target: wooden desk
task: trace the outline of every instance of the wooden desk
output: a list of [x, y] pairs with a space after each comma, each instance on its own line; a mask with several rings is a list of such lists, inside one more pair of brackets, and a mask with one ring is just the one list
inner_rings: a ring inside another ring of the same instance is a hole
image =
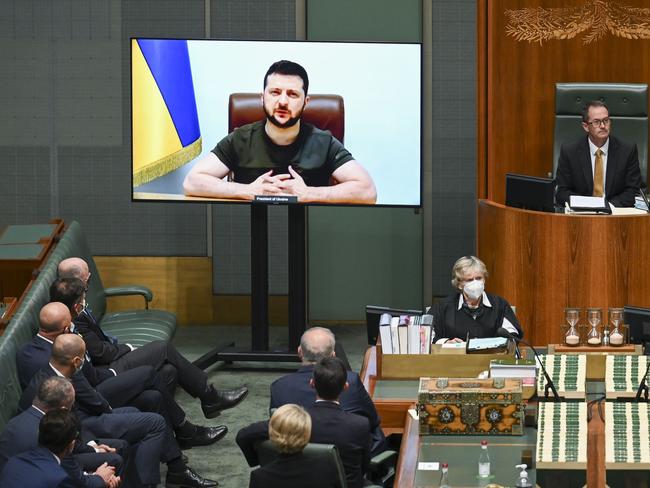
[[[372, 398], [381, 419], [382, 429], [386, 435], [395, 434], [411, 434], [403, 436], [395, 486], [404, 487], [414, 486], [419, 448], [418, 436], [413, 434], [413, 430], [417, 435], [418, 423], [412, 419], [407, 410], [417, 402], [418, 380], [382, 380], [377, 377], [376, 346], [371, 346], [366, 351], [360, 374], [361, 380]], [[604, 450], [605, 443], [604, 430], [604, 423], [596, 411], [598, 407], [593, 407], [593, 414], [588, 429], [588, 445], [587, 486], [596, 488], [605, 487], [605, 473]]]
[[0, 235], [0, 296], [21, 297], [40, 267], [54, 247], [64, 229], [64, 222], [60, 219], [54, 219], [48, 224], [22, 225], [12, 225], [5, 228]]
[[650, 272], [647, 244], [650, 240], [650, 215], [618, 216], [579, 216], [528, 211], [509, 207], [487, 200], [478, 200], [477, 241], [478, 256], [484, 261], [490, 274], [486, 285], [489, 291], [505, 298], [517, 308], [517, 316], [523, 327], [526, 340], [534, 344], [562, 343], [560, 326], [564, 321], [564, 307], [601, 307], [606, 314], [608, 307], [622, 307], [626, 305], [650, 307], [650, 283], [647, 278]]
[[[418, 421], [408, 415], [406, 421], [397, 469], [395, 486], [404, 487], [438, 487], [440, 471], [418, 471], [418, 462], [445, 462], [449, 464], [450, 481], [453, 487], [474, 487], [479, 485], [476, 475], [481, 440], [488, 440], [492, 477], [490, 481], [506, 486], [514, 486], [518, 477], [518, 472], [513, 466], [522, 462], [522, 455], [526, 450], [534, 454], [536, 439], [536, 429], [528, 428], [523, 436], [448, 436], [438, 435], [420, 436], [418, 432]], [[529, 479], [534, 484], [536, 474], [535, 469], [528, 469]]]
[[377, 360], [376, 356], [377, 350], [375, 346], [371, 346], [366, 351], [360, 373], [360, 377], [375, 405], [381, 420], [381, 424], [385, 435], [389, 435], [403, 432], [407, 414], [408, 408], [417, 401], [418, 380], [379, 380], [377, 373]]

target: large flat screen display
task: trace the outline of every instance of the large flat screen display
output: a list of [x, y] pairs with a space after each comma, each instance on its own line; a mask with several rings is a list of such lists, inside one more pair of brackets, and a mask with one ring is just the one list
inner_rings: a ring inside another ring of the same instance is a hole
[[421, 48], [419, 44], [152, 39], [132, 38], [131, 45], [132, 117], [132, 195], [134, 200], [294, 203], [320, 205], [369, 205], [419, 207], [421, 203]]

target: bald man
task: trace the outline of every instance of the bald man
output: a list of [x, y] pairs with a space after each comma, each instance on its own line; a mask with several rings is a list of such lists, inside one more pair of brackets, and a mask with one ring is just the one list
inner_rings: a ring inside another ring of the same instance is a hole
[[[116, 371], [103, 367], [95, 368], [86, 354], [81, 371], [86, 381], [80, 382], [80, 376], [73, 375], [72, 381], [77, 389], [83, 390], [87, 387], [86, 382], [106, 399], [112, 407], [133, 406], [140, 410], [161, 414], [175, 431], [177, 441], [182, 448], [187, 448], [213, 444], [225, 436], [228, 430], [226, 426], [206, 427], [195, 425], [186, 419], [186, 414], [177, 403], [155, 371], [151, 366], [141, 366], [117, 375]], [[16, 361], [21, 387], [26, 388], [34, 375], [41, 369], [47, 366], [51, 356], [53, 342], [59, 336], [69, 332], [72, 319], [68, 307], [60, 302], [51, 302], [42, 308], [39, 315], [40, 326], [39, 331], [32, 341], [24, 346], [16, 355]]]
[[82, 338], [75, 334], [61, 334], [53, 341], [51, 358], [47, 366], [36, 373], [21, 397], [20, 405], [23, 410], [31, 405], [38, 385], [45, 378], [59, 376], [70, 379], [74, 377], [75, 399], [74, 411], [81, 422], [83, 429], [97, 437], [107, 437], [112, 436], [126, 441], [135, 446], [135, 454], [134, 465], [141, 484], [147, 488], [156, 486], [160, 481], [160, 470], [155, 460], [165, 462], [169, 468], [166, 480], [167, 487], [210, 488], [219, 485], [216, 481], [203, 478], [186, 465], [178, 444], [164, 418], [156, 413], [143, 413], [132, 407], [112, 408], [106, 399], [89, 384], [81, 372], [86, 352], [85, 344]]
[[248, 395], [248, 389], [244, 386], [230, 390], [218, 390], [208, 383], [207, 374], [190, 362], [176, 350], [173, 344], [162, 341], [153, 341], [137, 348], [131, 345], [118, 343], [117, 339], [104, 333], [89, 307], [85, 304], [85, 297], [79, 295], [79, 291], [64, 279], [78, 278], [88, 288], [91, 276], [87, 263], [82, 258], [72, 257], [60, 262], [58, 268], [59, 279], [51, 286], [50, 293], [51, 301], [59, 301], [78, 311], [78, 315], [73, 318], [75, 329], [85, 340], [90, 358], [95, 365], [108, 366], [119, 373], [143, 365], [151, 365], [157, 370], [166, 367], [173, 367], [176, 371], [179, 385], [190, 395], [200, 399], [202, 410], [206, 418], [212, 418], [218, 416], [222, 410], [234, 407]]
[[[325, 358], [335, 357], [336, 340], [334, 334], [328, 329], [320, 327], [312, 327], [303, 333], [297, 352], [302, 362], [302, 366], [297, 372], [286, 375], [274, 381], [271, 386], [270, 410], [289, 403], [297, 404], [307, 408], [311, 407], [316, 400], [316, 393], [310, 384], [313, 374], [315, 364]], [[366, 417], [369, 422], [373, 440], [372, 449], [372, 456], [378, 454], [386, 449], [386, 440], [380, 425], [380, 419], [373, 403], [360, 379], [358, 374], [347, 370], [347, 382], [350, 387], [342, 392], [340, 398], [340, 403], [343, 410]]]

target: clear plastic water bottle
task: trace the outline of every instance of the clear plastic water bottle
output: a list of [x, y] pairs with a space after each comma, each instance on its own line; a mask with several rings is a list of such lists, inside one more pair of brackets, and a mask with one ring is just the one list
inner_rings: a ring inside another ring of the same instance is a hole
[[449, 484], [448, 475], [448, 463], [442, 463], [441, 468], [441, 477], [439, 487], [442, 488], [451, 488], [451, 485]]
[[478, 478], [490, 478], [490, 460], [488, 452], [488, 444], [486, 440], [482, 440], [481, 443], [481, 450], [478, 462]]

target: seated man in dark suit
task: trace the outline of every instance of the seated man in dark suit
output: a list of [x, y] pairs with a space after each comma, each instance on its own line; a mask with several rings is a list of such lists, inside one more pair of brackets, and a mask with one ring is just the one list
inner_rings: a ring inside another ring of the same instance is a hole
[[87, 264], [82, 258], [69, 258], [60, 262], [58, 268], [59, 279], [50, 287], [50, 301], [59, 301], [71, 308], [75, 307], [76, 312], [73, 316], [75, 331], [84, 338], [92, 362], [98, 366], [108, 366], [119, 373], [143, 365], [151, 365], [157, 370], [169, 367], [176, 371], [176, 376], [181, 387], [190, 395], [201, 400], [201, 407], [206, 418], [213, 418], [219, 415], [221, 411], [235, 406], [247, 396], [249, 390], [245, 387], [228, 390], [218, 390], [208, 383], [207, 374], [192, 363], [179, 353], [173, 344], [162, 341], [152, 341], [138, 348], [128, 344], [120, 344], [116, 339], [105, 334], [89, 308], [85, 305], [85, 296], [74, 296], [75, 290], [70, 290], [66, 281], [60, 278], [78, 278], [87, 288], [91, 275]]
[[605, 197], [607, 201], [616, 207], [633, 207], [641, 184], [641, 177], [636, 144], [628, 143], [610, 135], [611, 121], [606, 104], [600, 101], [591, 101], [586, 104], [582, 116], [582, 126], [587, 135], [576, 142], [563, 144], [561, 148], [556, 176], [557, 184], [556, 200], [560, 206], [569, 201], [571, 195], [592, 196]]
[[[306, 408], [312, 406], [316, 398], [316, 391], [309, 385], [313, 375], [314, 365], [322, 359], [335, 356], [335, 349], [336, 343], [334, 335], [329, 329], [318, 327], [313, 327], [303, 333], [298, 350], [298, 354], [302, 362], [302, 366], [297, 372], [286, 375], [274, 381], [271, 386], [270, 410], [288, 403], [295, 403]], [[371, 453], [373, 457], [386, 449], [386, 440], [380, 425], [380, 419], [373, 403], [358, 374], [347, 370], [347, 382], [349, 387], [343, 391], [339, 399], [342, 408], [348, 412], [361, 415], [368, 419], [372, 431], [373, 443]]]
[[[55, 488], [63, 486], [69, 478], [68, 472], [63, 468], [62, 461], [71, 455], [79, 432], [74, 414], [67, 410], [55, 409], [45, 414], [40, 421], [38, 433], [38, 446], [15, 456], [9, 459], [0, 476], [0, 485], [4, 488]], [[115, 488], [120, 484], [120, 478], [113, 475], [114, 468], [103, 467], [107, 473], [99, 486]]]
[[141, 485], [148, 488], [157, 486], [160, 481], [160, 470], [156, 461], [166, 462], [168, 469], [166, 483], [167, 488], [210, 488], [219, 485], [216, 481], [203, 478], [186, 465], [179, 447], [169, 426], [161, 415], [154, 413], [143, 413], [132, 407], [112, 408], [103, 396], [90, 386], [81, 371], [86, 351], [83, 339], [75, 334], [62, 334], [55, 339], [49, 364], [35, 375], [21, 397], [20, 406], [24, 409], [28, 408], [34, 398], [37, 385], [46, 378], [56, 376], [64, 377], [70, 379], [75, 376], [73, 384], [75, 395], [74, 411], [81, 422], [82, 430], [96, 437], [113, 437], [125, 440], [132, 445], [135, 453], [133, 463]]
[[[37, 395], [34, 399], [32, 406], [9, 421], [0, 435], [0, 472], [9, 458], [38, 447], [39, 423], [46, 413], [56, 410], [70, 410], [74, 402], [74, 390], [71, 384], [66, 378], [52, 377], [44, 380], [39, 386]], [[78, 486], [86, 488], [102, 488], [113, 477], [115, 472], [119, 472], [123, 462], [122, 457], [117, 453], [115, 448], [94, 440], [86, 444], [82, 442], [76, 442], [71, 456], [61, 457], [61, 467], [68, 473], [64, 486]], [[109, 443], [125, 451], [127, 443], [116, 439], [110, 439]], [[82, 472], [91, 472], [87, 476]]]
[[[307, 410], [312, 420], [312, 430], [310, 442], [336, 445], [343, 463], [349, 488], [358, 488], [364, 486], [364, 475], [369, 464], [370, 457], [371, 437], [369, 424], [367, 418], [347, 412], [341, 406], [339, 402], [340, 394], [348, 387], [345, 365], [337, 358], [325, 358], [315, 365], [311, 382], [317, 393], [316, 402]], [[253, 445], [259, 440], [268, 438], [268, 421], [256, 423], [244, 428], [238, 432], [236, 440], [251, 467], [259, 464]]]
[[[118, 375], [116, 371], [103, 367], [96, 368], [86, 355], [81, 371], [87, 382], [101, 394], [113, 407], [132, 406], [142, 410], [161, 414], [175, 431], [177, 442], [184, 448], [213, 444], [227, 434], [228, 429], [224, 426], [210, 427], [196, 426], [186, 419], [185, 413], [175, 400], [154, 369], [150, 366], [142, 366], [128, 370]], [[59, 302], [51, 302], [42, 308], [39, 315], [40, 327], [37, 335], [17, 353], [16, 360], [19, 378], [22, 388], [26, 388], [35, 373], [49, 364], [53, 342], [59, 335], [70, 332], [71, 314], [67, 307]], [[83, 290], [83, 285], [78, 279], [77, 284]], [[73, 383], [78, 380], [78, 376], [73, 376]]]
[[311, 488], [342, 488], [334, 466], [314, 458], [304, 457], [303, 451], [311, 436], [311, 419], [309, 415], [302, 407], [292, 404], [287, 404], [278, 408], [271, 417], [268, 427], [269, 438], [280, 454], [277, 459], [251, 472], [249, 488], [264, 488], [273, 487], [294, 488], [302, 488], [307, 486]]

